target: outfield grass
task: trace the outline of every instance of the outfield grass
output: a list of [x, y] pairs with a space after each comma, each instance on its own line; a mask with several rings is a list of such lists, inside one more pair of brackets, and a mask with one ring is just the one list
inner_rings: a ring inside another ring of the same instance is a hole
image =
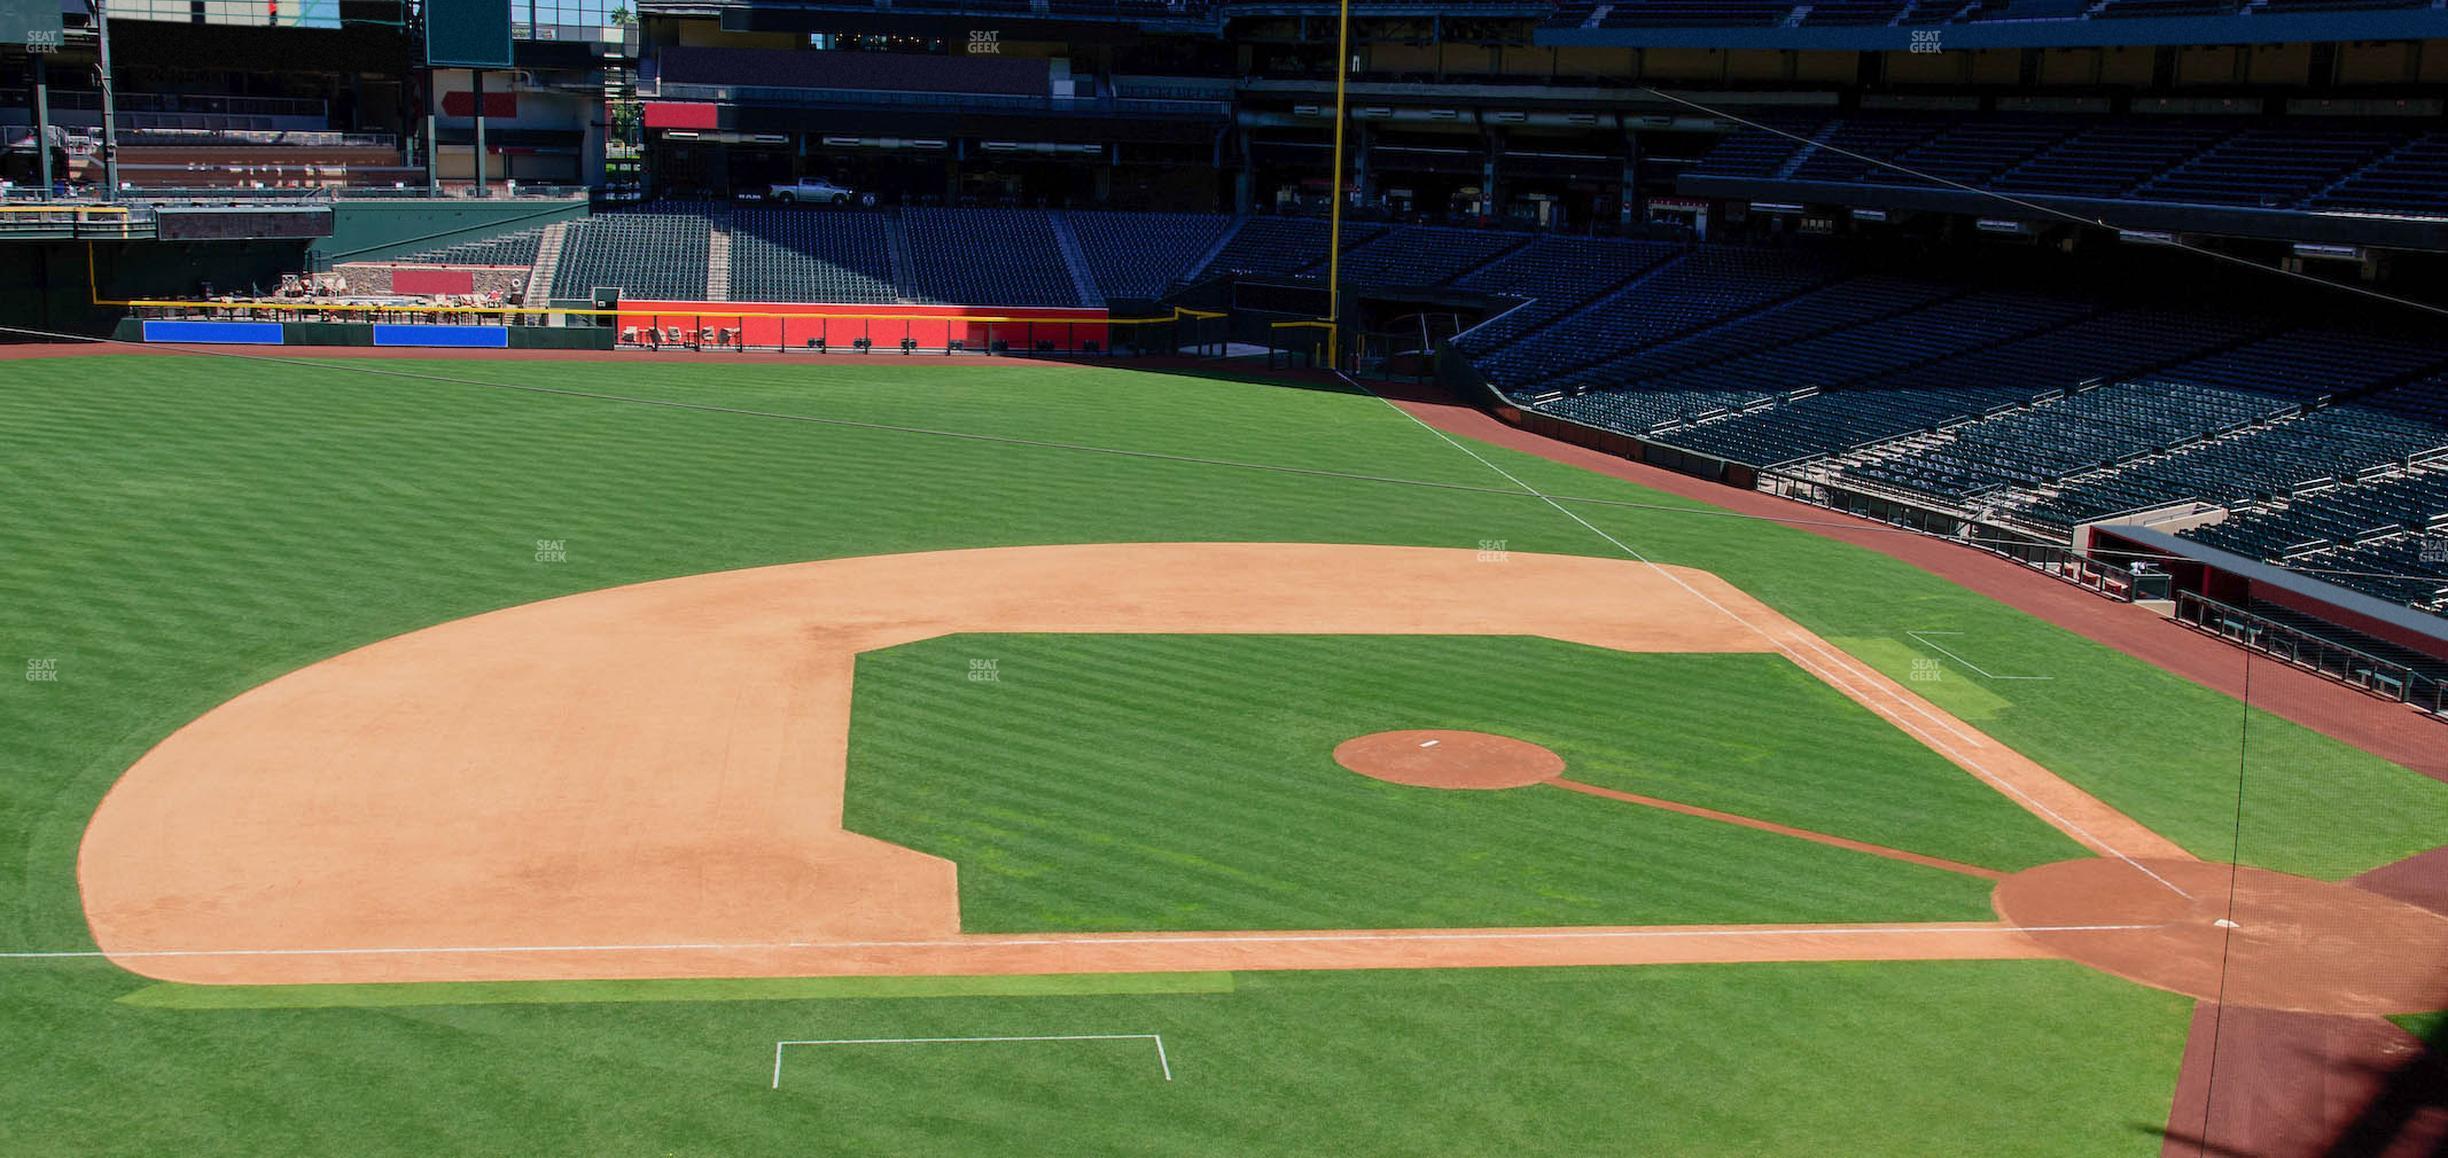
[[[171, 730], [248, 687], [363, 643], [481, 611], [625, 582], [824, 557], [1002, 544], [1223, 539], [1370, 542], [1599, 554], [1611, 548], [1543, 503], [1455, 487], [1504, 485], [1467, 456], [1370, 398], [1182, 377], [1013, 366], [754, 368], [701, 360], [580, 364], [377, 361], [384, 376], [222, 359], [147, 357], [0, 362], [0, 660], [56, 660], [57, 682], [0, 679], [0, 950], [89, 949], [74, 880], [83, 824], [118, 773]], [[0, 1117], [17, 1152], [725, 1151], [811, 1147], [849, 1130], [870, 1149], [1245, 1150], [1309, 1140], [1359, 1150], [1615, 1149], [1648, 1138], [1661, 1150], [2142, 1152], [2165, 1102], [2183, 1003], [2057, 965], [1576, 971], [1568, 983], [1526, 984], [1524, 974], [1280, 978], [1280, 996], [674, 1002], [246, 1010], [159, 1009], [116, 1001], [144, 983], [92, 960], [0, 960]], [[1713, 569], [1824, 636], [1878, 640], [1939, 628], [2055, 680], [1991, 686], [1957, 673], [1919, 690], [2206, 856], [2227, 852], [2237, 781], [2237, 704], [1885, 558], [1780, 527], [1694, 514], [1700, 506], [1506, 451], [1479, 450], [1542, 488], [1658, 508], [1581, 507], [1587, 518], [1662, 560]], [[1207, 1101], [1114, 1104], [1008, 1072], [973, 1101], [854, 1072], [833, 1095], [781, 1101], [762, 1088], [772, 1039], [856, 1030], [1062, 1030], [1157, 1008], [1220, 1012], [1161, 1030], [1206, 1037], [1235, 1080]], [[2251, 716], [2245, 859], [2334, 878], [2422, 849], [2448, 830], [2448, 788], [2259, 713]], [[547, 383], [673, 400], [1414, 478], [1428, 488], [485, 389], [400, 375]], [[538, 562], [537, 539], [561, 540], [567, 562]], [[1452, 1098], [1456, 1073], [1494, 1098]], [[1876, 661], [1901, 678], [1909, 650]]]
[[[1499, 1153], [2151, 1155], [2157, 1151], [2190, 1003], [2054, 961], [1238, 975], [1227, 994], [431, 1005], [376, 1008], [205, 1010], [130, 1007], [109, 997], [138, 983], [94, 965], [24, 974], [8, 986], [18, 1048], [0, 1052], [0, 1111], [13, 1153], [1041, 1154]], [[1148, 1044], [922, 1047], [788, 1056], [781, 1091], [768, 1088], [778, 1039], [1060, 1034], [1162, 1033], [1177, 1080], [1163, 1083]]]
[[[1344, 771], [1330, 756], [1337, 742], [1376, 731], [1435, 727], [1497, 732], [1552, 747], [1572, 778], [2007, 870], [2086, 854], [2079, 846], [1780, 656], [1630, 654], [1544, 639], [1495, 637], [956, 635], [862, 656], [854, 700], [846, 826], [960, 863], [964, 928], [979, 931], [1380, 927], [1989, 919], [1989, 881], [1545, 786], [1494, 792], [1458, 792], [1387, 784]], [[970, 658], [993, 658], [999, 682], [967, 680]]]

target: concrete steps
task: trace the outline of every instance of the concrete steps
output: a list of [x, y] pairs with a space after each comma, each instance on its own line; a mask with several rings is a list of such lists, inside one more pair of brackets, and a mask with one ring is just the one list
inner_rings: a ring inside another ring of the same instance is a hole
[[527, 303], [533, 307], [547, 304], [552, 295], [552, 287], [565, 245], [568, 227], [568, 222], [554, 222], [544, 227], [539, 243], [538, 254], [527, 281]]
[[1062, 257], [1081, 304], [1093, 308], [1102, 308], [1107, 304], [1095, 281], [1087, 259], [1072, 227], [1067, 212], [1053, 211], [1048, 214], [1058, 251]]

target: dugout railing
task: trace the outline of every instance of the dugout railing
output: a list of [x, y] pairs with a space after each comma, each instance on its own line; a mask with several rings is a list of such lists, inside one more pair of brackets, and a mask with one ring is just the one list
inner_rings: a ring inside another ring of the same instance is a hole
[[2175, 621], [2296, 667], [2360, 688], [2378, 697], [2406, 703], [2433, 715], [2448, 716], [2448, 683], [2406, 664], [2384, 658], [2263, 615], [2188, 591], [2176, 592]]

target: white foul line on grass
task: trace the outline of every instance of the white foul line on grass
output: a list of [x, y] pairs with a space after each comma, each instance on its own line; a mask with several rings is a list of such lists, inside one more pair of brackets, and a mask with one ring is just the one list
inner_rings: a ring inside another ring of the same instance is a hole
[[846, 1039], [776, 1041], [771, 1089], [779, 1090], [785, 1046], [925, 1045], [936, 1044], [1106, 1041], [1146, 1040], [1154, 1043], [1164, 1081], [1171, 1082], [1173, 1078], [1161, 1034], [1104, 1034]]
[[1806, 936], [1827, 937], [2001, 933], [2074, 933], [2147, 931], [2167, 928], [2166, 923], [2125, 923], [2031, 926], [1996, 923], [1938, 923], [1878, 926], [1807, 925], [1586, 928], [1567, 927], [1502, 930], [1167, 934], [1094, 934], [1036, 937], [985, 935], [959, 938], [896, 940], [535, 945], [148, 950], [0, 951], [0, 960], [295, 957], [334, 956], [523, 954], [952, 949], [987, 951], [1010, 947], [1188, 944], [1250, 944], [1608, 940]]
[[2027, 809], [2083, 843], [2109, 853], [2180, 897], [2191, 899], [2189, 892], [2008, 780], [1993, 773], [1967, 753], [1959, 752], [1902, 714], [1872, 702], [1871, 693], [1881, 694], [1969, 745], [1977, 739], [1917, 698], [1891, 689], [1806, 632], [1800, 641], [1824, 661], [1814, 663], [1787, 641], [1776, 637], [1582, 516], [1414, 414], [1338, 370], [1335, 374], [1354, 388], [1364, 392], [1534, 497], [1753, 633], [1796, 663], [1906, 730], [1996, 788], [2016, 798]]
[[1954, 631], [1909, 631], [1905, 633], [1923, 644], [1937, 651], [1978, 675], [1986, 679], [2002, 681], [2052, 681], [2054, 676], [2042, 675], [2002, 675], [1991, 673], [1927, 637], [1933, 635], [1960, 636], [1965, 633]]

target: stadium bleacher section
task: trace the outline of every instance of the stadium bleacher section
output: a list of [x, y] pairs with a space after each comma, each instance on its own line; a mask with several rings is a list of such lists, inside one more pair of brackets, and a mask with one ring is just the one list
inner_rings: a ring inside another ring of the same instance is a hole
[[1069, 211], [1066, 215], [1099, 290], [1109, 298], [1156, 299], [1190, 274], [1236, 223], [1231, 216], [1218, 214]]
[[1456, 338], [1457, 347], [1474, 355], [1490, 352], [1679, 255], [1681, 248], [1656, 242], [1604, 242], [1592, 239], [1540, 238], [1504, 257], [1454, 280], [1454, 289], [1495, 297], [1522, 299], [1522, 303]]
[[396, 259], [399, 263], [462, 266], [531, 267], [535, 262], [544, 230], [535, 228], [417, 252]]
[[1807, 141], [1756, 129], [1735, 132], [1712, 147], [1687, 176], [1932, 188], [1918, 173], [2022, 196], [2059, 196], [2280, 210], [2448, 215], [2448, 134], [2335, 118], [2300, 117], [2269, 119], [2176, 115], [2074, 118], [2038, 113], [1997, 113], [1947, 121], [1911, 113], [1854, 112], [1838, 117], [1761, 122]]
[[2439, 611], [2448, 605], [2448, 468], [2433, 464], [2358, 482], [2344, 483], [2280, 499], [2257, 508], [2231, 514], [2223, 521], [2188, 531], [2185, 535], [2218, 549], [2307, 571], [2329, 582], [2425, 610]]
[[593, 216], [570, 224], [550, 294], [558, 299], [587, 299], [595, 287], [618, 287], [626, 299], [657, 300], [704, 300], [709, 292], [708, 266], [712, 216], [720, 207], [699, 203], [667, 202]]
[[[1206, 273], [1219, 274], [1288, 276], [1323, 268], [1329, 232], [1328, 223], [1313, 218], [1257, 217], [1248, 219], [1207, 266]], [[1346, 223], [1340, 240], [1345, 253], [1376, 238], [1384, 229], [1372, 223]]]
[[1788, 252], [1736, 247], [1704, 247], [1687, 251], [1604, 298], [1596, 299], [1495, 351], [1478, 362], [1491, 381], [1514, 389], [1540, 383], [1638, 347], [1659, 342], [1739, 315], [1800, 292], [1827, 278], [1833, 271], [1806, 256]]
[[852, 210], [814, 211], [741, 207], [730, 214], [732, 244], [730, 300], [760, 302], [883, 303], [897, 301], [885, 226], [877, 213]]
[[1080, 292], [1061, 259], [1052, 221], [1045, 210], [995, 209], [907, 209], [901, 215], [909, 239], [911, 266], [908, 296], [915, 301], [957, 304], [1019, 306], [1081, 306]]

